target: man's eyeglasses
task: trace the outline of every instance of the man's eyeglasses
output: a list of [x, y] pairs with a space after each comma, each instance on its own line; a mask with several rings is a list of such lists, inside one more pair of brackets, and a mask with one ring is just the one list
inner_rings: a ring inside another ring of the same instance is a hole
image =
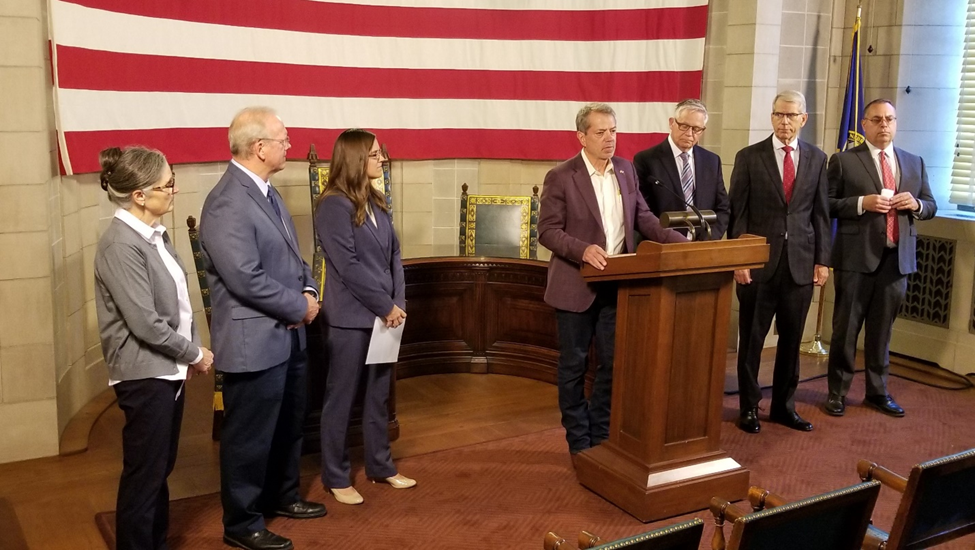
[[773, 112], [772, 117], [779, 119], [785, 118], [791, 121], [797, 120], [797, 119], [806, 113], [791, 113], [777, 112]]
[[884, 117], [877, 116], [865, 119], [875, 125], [879, 126], [884, 123], [891, 125], [896, 120], [896, 116], [888, 116]]
[[694, 135], [698, 135], [702, 133], [706, 130], [706, 127], [699, 127], [677, 122], [675, 123], [677, 127], [681, 133], [685, 133], [690, 130]]
[[290, 137], [286, 137], [282, 139], [278, 139], [266, 137], [262, 137], [258, 140], [269, 141], [274, 141], [280, 143], [283, 147], [287, 147], [291, 145]]
[[151, 190], [165, 191], [172, 192], [175, 187], [175, 173], [173, 173], [172, 177], [166, 184], [162, 186], [152, 187]]

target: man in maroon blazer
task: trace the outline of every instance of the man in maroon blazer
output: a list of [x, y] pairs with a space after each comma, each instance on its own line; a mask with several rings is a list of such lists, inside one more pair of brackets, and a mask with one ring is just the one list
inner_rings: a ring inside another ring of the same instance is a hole
[[[662, 228], [640, 193], [634, 168], [630, 161], [614, 156], [616, 144], [616, 119], [614, 110], [606, 104], [592, 103], [583, 107], [576, 116], [577, 136], [583, 149], [579, 154], [549, 171], [545, 178], [540, 201], [539, 242], [554, 253], [549, 263], [545, 302], [556, 308], [560, 353], [557, 376], [560, 408], [570, 453], [576, 454], [608, 438], [616, 319], [616, 285], [612, 283], [587, 284], [580, 274], [580, 266], [585, 263], [604, 270], [608, 256], [635, 251], [634, 228], [649, 240], [666, 243], [687, 241], [676, 231]], [[588, 350], [594, 337], [598, 364], [590, 400], [585, 399], [584, 386]]]

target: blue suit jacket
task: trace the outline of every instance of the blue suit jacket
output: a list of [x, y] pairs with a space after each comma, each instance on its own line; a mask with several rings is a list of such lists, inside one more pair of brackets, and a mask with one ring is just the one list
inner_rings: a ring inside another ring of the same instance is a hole
[[384, 317], [390, 313], [394, 304], [405, 310], [405, 284], [399, 244], [390, 216], [384, 210], [374, 209], [376, 225], [367, 217], [360, 227], [353, 224], [353, 205], [348, 198], [338, 195], [325, 195], [315, 212], [315, 223], [318, 239], [324, 252], [326, 267], [324, 295], [324, 313], [328, 325], [345, 328], [372, 328], [377, 317]]
[[[291, 355], [292, 335], [287, 326], [301, 322], [307, 309], [307, 300], [302, 294], [304, 287], [316, 288], [309, 266], [302, 259], [297, 245], [295, 227], [280, 195], [275, 195], [288, 225], [287, 230], [253, 180], [232, 163], [205, 200], [201, 215], [200, 237], [211, 296], [211, 344], [217, 370], [234, 373], [266, 370], [287, 360]], [[305, 348], [305, 328], [297, 327], [301, 349]]]

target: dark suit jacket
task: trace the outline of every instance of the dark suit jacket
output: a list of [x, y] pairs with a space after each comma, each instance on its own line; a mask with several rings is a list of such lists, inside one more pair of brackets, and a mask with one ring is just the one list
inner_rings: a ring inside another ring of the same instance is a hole
[[[634, 162], [641, 192], [650, 210], [658, 217], [664, 212], [677, 211], [685, 211], [686, 207], [681, 199], [683, 193], [680, 176], [668, 138], [659, 144], [636, 154]], [[693, 152], [695, 179], [694, 206], [702, 210], [713, 210], [717, 216], [717, 222], [711, 225], [711, 240], [721, 239], [728, 227], [730, 215], [730, 204], [724, 184], [720, 156], [695, 145]], [[654, 184], [654, 178], [659, 180], [664, 189]]]
[[405, 284], [399, 244], [389, 214], [379, 209], [374, 209], [377, 226], [368, 218], [358, 227], [353, 224], [353, 204], [348, 198], [338, 195], [326, 195], [315, 211], [317, 236], [325, 254], [326, 272], [324, 295], [324, 311], [328, 325], [346, 328], [372, 328], [377, 317], [384, 317], [390, 313], [394, 304], [405, 310]]
[[[280, 195], [275, 195], [288, 225], [289, 237], [282, 222], [254, 181], [234, 164], [230, 164], [227, 170], [205, 200], [201, 215], [200, 236], [212, 306], [210, 334], [216, 369], [233, 373], [265, 370], [287, 361], [292, 351], [292, 333], [286, 326], [302, 322], [308, 302], [302, 293], [304, 288], [317, 288], [308, 265], [303, 260], [297, 247], [295, 227]], [[301, 349], [305, 348], [305, 328], [297, 327]]]
[[812, 283], [815, 265], [829, 265], [831, 238], [828, 205], [828, 188], [825, 153], [813, 145], [800, 140], [798, 148], [799, 160], [791, 200], [787, 205], [773, 147], [773, 135], [766, 139], [743, 149], [737, 154], [731, 178], [730, 195], [732, 211], [730, 237], [735, 238], [747, 233], [766, 237], [770, 250], [769, 260], [765, 268], [751, 270], [751, 277], [756, 282], [763, 282], [771, 278], [779, 261], [784, 247], [788, 246], [789, 267], [794, 282], [801, 285]]
[[[830, 214], [838, 220], [833, 252], [833, 266], [837, 269], [866, 273], [871, 273], [877, 269], [886, 243], [886, 214], [865, 211], [861, 216], [857, 213], [858, 197], [879, 193], [884, 187], [866, 143], [849, 150], [833, 155], [828, 166]], [[935, 214], [938, 208], [930, 190], [923, 159], [894, 146], [899, 176], [898, 192], [910, 192], [923, 206], [917, 219], [931, 219]], [[916, 243], [917, 233], [914, 214], [901, 210], [898, 214], [899, 237], [898, 256], [900, 272], [905, 275], [916, 271]]]
[[[563, 310], [578, 312], [587, 310], [595, 298], [595, 291], [583, 279], [579, 271], [585, 249], [592, 243], [606, 249], [605, 234], [593, 185], [581, 153], [571, 159], [558, 165], [547, 173], [541, 194], [538, 229], [540, 243], [554, 253], [549, 263], [545, 299], [546, 303]], [[624, 252], [635, 252], [634, 227], [647, 239], [659, 242], [686, 242], [685, 238], [675, 231], [661, 228], [658, 219], [651, 213], [638, 189], [635, 171], [631, 163], [619, 157], [613, 157], [612, 162], [621, 192], [624, 223]]]

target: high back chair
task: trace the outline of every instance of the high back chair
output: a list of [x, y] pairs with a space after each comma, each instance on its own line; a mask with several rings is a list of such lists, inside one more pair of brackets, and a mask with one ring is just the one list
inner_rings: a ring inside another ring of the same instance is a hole
[[975, 448], [966, 451], [914, 465], [907, 479], [866, 459], [858, 462], [857, 470], [862, 480], [876, 480], [902, 494], [893, 525], [889, 533], [871, 526], [867, 533], [863, 549], [900, 550], [925, 548], [959, 538], [975, 531]]
[[539, 198], [537, 185], [533, 187], [533, 195], [526, 196], [468, 195], [469, 185], [463, 183], [460, 205], [459, 232], [459, 256], [484, 256], [529, 259], [537, 259]]
[[[747, 497], [752, 506], [752, 512], [744, 512], [719, 497], [712, 498], [710, 508], [715, 520], [715, 529], [711, 546], [713, 550], [825, 550], [858, 550], [862, 544], [880, 488], [880, 482], [871, 481], [796, 501], [790, 502], [759, 487], [750, 487]], [[723, 528], [725, 520], [733, 521], [732, 533], [726, 545]]]

